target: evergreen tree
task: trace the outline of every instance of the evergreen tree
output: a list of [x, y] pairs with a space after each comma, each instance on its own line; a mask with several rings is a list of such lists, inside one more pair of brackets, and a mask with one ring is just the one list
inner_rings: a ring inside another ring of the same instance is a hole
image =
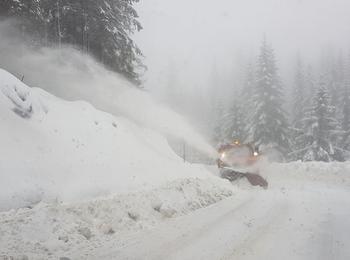
[[245, 80], [241, 94], [237, 96], [237, 91], [233, 92], [234, 95], [232, 99], [225, 107], [227, 107], [226, 109], [222, 109], [224, 112], [220, 119], [221, 129], [220, 127], [221, 138], [223, 142], [231, 142], [234, 140], [238, 140], [241, 142], [251, 142], [251, 140], [248, 140], [250, 132], [249, 131], [247, 125], [250, 121], [253, 113], [252, 102], [251, 98], [254, 92], [255, 81], [254, 68], [250, 63], [247, 68], [246, 76]]
[[346, 69], [344, 73], [344, 82], [342, 94], [342, 128], [344, 132], [344, 137], [342, 141], [344, 149], [349, 151], [350, 149], [350, 55], [347, 61], [346, 68]]
[[302, 117], [304, 112], [304, 108], [306, 101], [306, 93], [305, 74], [303, 64], [301, 60], [300, 56], [298, 56], [296, 67], [294, 83], [293, 94], [293, 110], [292, 117], [293, 127], [295, 128], [299, 128], [300, 126], [300, 121]]
[[245, 115], [242, 103], [241, 104], [240, 100], [236, 99], [233, 103], [231, 108], [230, 108], [226, 114], [223, 119], [223, 129], [222, 131], [226, 141], [231, 142], [234, 140], [238, 140], [242, 142], [246, 140], [247, 136], [247, 132], [244, 130], [246, 129], [245, 124]]
[[298, 158], [307, 161], [324, 161], [328, 162], [332, 160], [343, 160], [343, 150], [337, 146], [338, 141], [341, 139], [342, 135], [337, 119], [335, 117], [335, 108], [330, 103], [330, 98], [326, 89], [325, 84], [321, 82], [321, 86], [314, 98], [313, 104], [306, 112], [303, 121], [303, 129], [298, 138], [296, 139], [301, 149], [295, 152]]
[[[100, 8], [93, 9], [98, 20], [93, 23], [98, 26], [92, 35], [100, 36], [95, 39], [94, 43], [98, 44], [98, 49], [100, 52], [101, 57], [105, 64], [117, 71], [125, 75], [131, 79], [138, 80], [138, 70], [142, 64], [139, 57], [143, 54], [134, 42], [129, 36], [131, 34], [142, 29], [141, 25], [137, 20], [138, 16], [132, 5], [140, 0], [105, 0], [100, 4]], [[101, 35], [97, 35], [99, 31]]]
[[[302, 133], [302, 122], [304, 115], [306, 112], [305, 108], [308, 100], [307, 92], [306, 77], [303, 65], [300, 56], [297, 57], [296, 67], [294, 77], [293, 91], [292, 110], [292, 125], [290, 133], [292, 138], [291, 144], [292, 148], [292, 151], [297, 151], [303, 148], [304, 144], [300, 142], [296, 142], [296, 138]], [[299, 159], [294, 155], [297, 155], [293, 152], [289, 154], [289, 159], [294, 160]]]
[[306, 104], [310, 104], [312, 101], [317, 92], [317, 84], [315, 84], [313, 69], [310, 65], [309, 65], [306, 70], [305, 75], [305, 87], [306, 85], [305, 92], [306, 90], [305, 96], [305, 100]]
[[249, 64], [246, 73], [245, 83], [243, 88], [242, 91], [240, 99], [240, 112], [238, 113], [242, 114], [242, 122], [241, 126], [244, 127], [243, 131], [245, 132], [244, 133], [241, 140], [247, 142], [252, 142], [254, 141], [253, 132], [251, 127], [251, 123], [253, 119], [254, 111], [254, 100], [253, 100], [256, 81], [255, 72], [255, 67], [251, 64]]
[[41, 7], [41, 3], [40, 0], [32, 0], [28, 1], [22, 0], [3, 0], [0, 6], [1, 11], [0, 13], [2, 18], [13, 18], [16, 20], [16, 24], [20, 30], [22, 34], [26, 33], [31, 36], [29, 43], [34, 46], [37, 46], [41, 44], [41, 34], [44, 29], [44, 11]]
[[5, 17], [16, 18], [18, 26], [22, 32], [31, 36], [30, 43], [36, 46], [41, 46], [56, 45], [60, 48], [62, 44], [69, 44], [74, 46], [83, 51], [92, 55], [108, 67], [113, 70], [121, 73], [134, 82], [139, 83], [139, 74], [144, 67], [141, 60], [142, 54], [140, 50], [130, 36], [137, 31], [141, 30], [143, 26], [137, 21], [138, 15], [133, 6], [138, 0], [2, 0], [0, 7], [1, 11], [0, 16]]
[[331, 104], [337, 108], [338, 106], [339, 108], [336, 112], [336, 114], [339, 118], [341, 110], [341, 107], [339, 107], [339, 104], [341, 104], [341, 95], [344, 84], [344, 63], [341, 53], [338, 58], [333, 60], [332, 64], [331, 62], [330, 74], [328, 78], [328, 88], [330, 92], [331, 100]]
[[256, 85], [254, 89], [253, 99], [255, 112], [252, 118], [252, 122], [251, 129], [252, 127], [254, 141], [257, 146], [265, 146], [276, 149], [284, 154], [289, 150], [290, 146], [288, 135], [288, 126], [285, 113], [282, 107], [283, 103], [282, 89], [280, 80], [277, 71], [273, 49], [264, 40], [260, 52], [257, 68], [257, 74]]

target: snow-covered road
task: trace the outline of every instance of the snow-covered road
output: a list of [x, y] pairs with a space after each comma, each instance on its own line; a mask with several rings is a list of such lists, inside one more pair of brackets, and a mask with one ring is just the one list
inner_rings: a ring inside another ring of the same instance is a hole
[[152, 231], [146, 231], [135, 233], [126, 237], [119, 247], [112, 249], [109, 243], [103, 246], [91, 259], [234, 259], [328, 259], [350, 259], [350, 191], [345, 188], [333, 187], [321, 183], [315, 184], [308, 183], [295, 189], [282, 188], [263, 191], [243, 192], [214, 205], [195, 212], [189, 215], [170, 220], [160, 225]]

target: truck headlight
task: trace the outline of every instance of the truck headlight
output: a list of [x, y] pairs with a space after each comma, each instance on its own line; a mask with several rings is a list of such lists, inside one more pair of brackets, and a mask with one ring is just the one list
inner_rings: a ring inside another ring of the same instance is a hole
[[226, 156], [226, 154], [224, 153], [221, 154], [221, 159], [224, 159]]

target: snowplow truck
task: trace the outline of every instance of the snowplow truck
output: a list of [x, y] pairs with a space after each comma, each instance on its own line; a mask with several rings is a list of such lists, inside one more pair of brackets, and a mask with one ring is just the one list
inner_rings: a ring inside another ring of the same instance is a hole
[[235, 142], [228, 144], [221, 145], [218, 151], [220, 156], [217, 160], [217, 164], [220, 171], [220, 176], [233, 182], [239, 179], [246, 178], [251, 185], [256, 186], [260, 186], [266, 189], [268, 185], [267, 181], [261, 176], [260, 176], [256, 166], [260, 158], [259, 150], [250, 144], [242, 144], [238, 141]]

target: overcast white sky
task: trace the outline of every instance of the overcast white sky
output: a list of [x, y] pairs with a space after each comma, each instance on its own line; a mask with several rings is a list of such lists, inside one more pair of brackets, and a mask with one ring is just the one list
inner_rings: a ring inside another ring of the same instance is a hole
[[149, 68], [148, 78], [148, 87], [165, 83], [170, 68], [176, 67], [178, 76], [189, 85], [201, 85], [208, 81], [203, 75], [210, 74], [214, 63], [220, 71], [228, 72], [240, 63], [240, 58], [248, 56], [255, 57], [264, 33], [276, 51], [277, 57], [283, 73], [283, 68], [298, 51], [308, 59], [319, 56], [321, 51], [330, 46], [340, 48], [346, 53], [350, 48], [350, 0], [189, 0], [141, 0], [137, 7], [144, 30], [136, 36], [136, 40], [146, 56], [146, 62]]

